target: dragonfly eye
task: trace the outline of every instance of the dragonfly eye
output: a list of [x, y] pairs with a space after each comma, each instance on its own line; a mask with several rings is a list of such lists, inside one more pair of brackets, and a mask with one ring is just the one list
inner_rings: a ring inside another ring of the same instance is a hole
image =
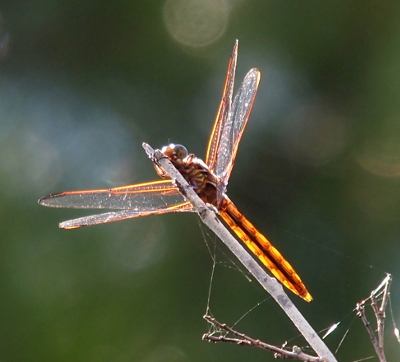
[[188, 152], [185, 146], [178, 144], [173, 144], [175, 145], [170, 145], [171, 147], [174, 151], [178, 159], [184, 159], [188, 154]]

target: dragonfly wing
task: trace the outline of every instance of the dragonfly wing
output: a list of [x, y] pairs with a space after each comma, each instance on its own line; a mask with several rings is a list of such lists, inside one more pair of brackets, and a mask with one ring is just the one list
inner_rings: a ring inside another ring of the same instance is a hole
[[110, 212], [94, 215], [87, 216], [62, 222], [59, 225], [60, 228], [68, 229], [72, 229], [77, 228], [84, 226], [88, 226], [117, 221], [133, 218], [157, 214], [157, 215], [166, 213], [175, 212], [187, 212], [194, 211], [193, 207], [190, 202], [187, 201], [185, 202], [163, 208], [148, 209], [144, 211], [143, 209], [123, 210], [122, 211]]
[[39, 200], [39, 204], [45, 206], [61, 208], [103, 209], [110, 209], [129, 210], [142, 213], [159, 209], [164, 209], [173, 205], [179, 204], [185, 201], [178, 189], [171, 180], [160, 180], [151, 182], [114, 188], [110, 189], [66, 192], [47, 196]]
[[227, 74], [224, 86], [222, 97], [212, 131], [207, 149], [206, 155], [205, 162], [211, 170], [214, 168], [215, 164], [217, 158], [218, 146], [220, 142], [222, 131], [227, 120], [231, 109], [234, 84], [235, 73], [237, 61], [238, 51], [238, 40], [236, 40], [230, 60], [228, 66]]
[[234, 163], [240, 141], [252, 109], [255, 99], [261, 77], [261, 72], [257, 69], [253, 68], [247, 73], [235, 97], [229, 116], [222, 129], [215, 164], [213, 171], [216, 176], [220, 178], [220, 183], [218, 192], [223, 193], [227, 185]]

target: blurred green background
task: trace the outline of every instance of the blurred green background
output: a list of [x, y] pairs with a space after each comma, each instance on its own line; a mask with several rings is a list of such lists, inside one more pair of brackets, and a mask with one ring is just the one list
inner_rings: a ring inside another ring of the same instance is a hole
[[[206, 308], [213, 261], [205, 243], [217, 246], [218, 263], [211, 293], [211, 311], [218, 320], [232, 325], [255, 305], [264, 301], [235, 326], [242, 332], [272, 344], [306, 345], [286, 317], [257, 284], [247, 280], [231, 261], [231, 256], [192, 214], [163, 215], [69, 231], [58, 230], [58, 222], [91, 213], [86, 211], [41, 208], [37, 203], [38, 197], [65, 190], [106, 188], [156, 179], [154, 169], [141, 147], [143, 140], [156, 148], [171, 142], [186, 144], [189, 151], [203, 157], [220, 98], [229, 56], [236, 38], [240, 39], [237, 84], [252, 66], [262, 70], [263, 79], [229, 185], [229, 195], [254, 224], [269, 237], [298, 271], [315, 300], [309, 304], [290, 294], [317, 332], [341, 320], [341, 326], [326, 341], [333, 351], [347, 329], [351, 328], [337, 356], [340, 361], [350, 361], [374, 355], [367, 333], [352, 313], [355, 303], [368, 296], [389, 271], [394, 277], [391, 294], [396, 322], [400, 324], [400, 52], [400, 3], [396, 1], [286, 1], [242, 0], [96, 1], [16, 1], [1, 1], [0, 56], [0, 168], [1, 186], [0, 361], [273, 361], [269, 352], [226, 344], [212, 345], [200, 340], [209, 327], [202, 318]], [[388, 319], [385, 350], [389, 361], [399, 360], [400, 349], [392, 334], [392, 321]]]

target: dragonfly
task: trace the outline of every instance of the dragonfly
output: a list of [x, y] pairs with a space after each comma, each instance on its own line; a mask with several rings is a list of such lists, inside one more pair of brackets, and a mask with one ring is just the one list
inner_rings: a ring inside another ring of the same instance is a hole
[[[261, 232], [240, 212], [226, 194], [226, 189], [234, 164], [240, 142], [254, 103], [261, 78], [261, 72], [255, 67], [248, 72], [233, 99], [234, 82], [238, 53], [238, 41], [236, 41], [229, 62], [222, 97], [209, 141], [204, 161], [189, 153], [183, 145], [171, 144], [160, 149], [205, 203], [216, 209], [224, 222], [270, 272], [288, 289], [309, 303], [313, 298], [292, 266]], [[161, 180], [107, 189], [79, 191], [69, 191], [45, 196], [38, 201], [40, 205], [61, 208], [94, 209], [109, 209], [113, 211], [65, 221], [59, 224], [60, 228], [70, 229], [151, 215], [156, 215], [174, 212], [187, 212], [196, 211], [193, 206], [181, 193], [178, 187], [161, 166], [155, 163], [154, 167]]]

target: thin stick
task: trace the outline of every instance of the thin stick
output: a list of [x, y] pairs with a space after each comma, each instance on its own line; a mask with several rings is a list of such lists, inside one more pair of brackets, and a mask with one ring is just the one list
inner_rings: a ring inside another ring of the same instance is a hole
[[[296, 359], [309, 362], [321, 362], [321, 358], [304, 353], [299, 347], [295, 346], [293, 347], [292, 351], [286, 350], [282, 348], [279, 348], [273, 345], [265, 343], [259, 340], [256, 340], [231, 328], [225, 324], [219, 322], [214, 318], [206, 314], [203, 318], [214, 327], [215, 331], [206, 333], [203, 335], [202, 339], [212, 343], [225, 342], [248, 346], [255, 347], [274, 352], [275, 354], [275, 358], [283, 359]], [[227, 334], [231, 334], [237, 338], [228, 337]], [[224, 335], [220, 332], [225, 331]]]
[[323, 361], [332, 362], [337, 362], [337, 360], [317, 334], [300, 313], [289, 298], [284, 292], [281, 284], [267, 274], [255, 261], [249, 254], [229, 232], [218, 219], [215, 213], [207, 207], [172, 164], [160, 150], [154, 150], [147, 144], [143, 142], [143, 147], [151, 160], [162, 167], [175, 182], [183, 196], [190, 201], [204, 223], [220, 238], [261, 285], [275, 300], [284, 311], [317, 354]]
[[[372, 344], [378, 357], [380, 362], [386, 362], [386, 359], [384, 351], [384, 328], [386, 315], [385, 312], [390, 296], [390, 287], [392, 279], [392, 275], [388, 274], [377, 288], [371, 292], [370, 296], [356, 305], [357, 316], [361, 319], [369, 335]], [[366, 316], [365, 307], [367, 300], [370, 300], [372, 309], [376, 318], [377, 328], [376, 326], [377, 336]], [[378, 298], [382, 295], [381, 305], [378, 307]]]

